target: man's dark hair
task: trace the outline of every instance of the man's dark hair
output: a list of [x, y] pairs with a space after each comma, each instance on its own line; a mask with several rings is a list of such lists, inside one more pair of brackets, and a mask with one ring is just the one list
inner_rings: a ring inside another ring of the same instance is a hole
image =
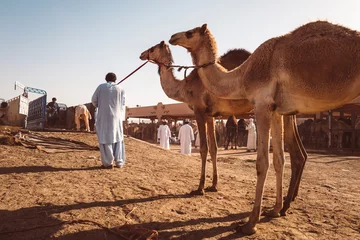
[[52, 101], [56, 101], [57, 100], [54, 96], [52, 99]]
[[117, 79], [115, 74], [111, 72], [110, 72], [106, 75], [105, 80], [108, 82], [115, 82], [116, 80]]

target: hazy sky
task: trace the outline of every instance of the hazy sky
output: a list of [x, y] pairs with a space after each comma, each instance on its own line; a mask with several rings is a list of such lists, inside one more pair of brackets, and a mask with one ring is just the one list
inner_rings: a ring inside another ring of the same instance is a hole
[[[14, 90], [14, 81], [19, 81], [25, 85], [47, 90], [49, 100], [55, 95], [60, 102], [71, 106], [88, 102], [98, 84], [102, 83], [107, 72], [115, 72], [120, 80], [143, 62], [138, 58], [141, 52], [163, 40], [168, 41], [173, 33], [190, 29], [206, 23], [216, 38], [220, 54], [232, 48], [244, 48], [252, 52], [263, 42], [269, 38], [284, 34], [310, 21], [319, 20], [326, 20], [346, 26], [360, 31], [360, 0], [342, 0], [258, 1], [226, 0], [218, 1], [208, 0], [156, 1], [131, 1], [51, 0], [0, 0], [0, 98], [9, 99], [20, 94], [20, 90]], [[156, 66], [148, 63], [146, 66], [122, 84], [127, 96], [127, 105], [131, 107], [138, 105], [154, 105], [159, 102], [168, 103], [176, 102], [167, 97], [161, 88]], [[191, 64], [191, 57], [184, 48], [170, 46], [176, 64]], [[180, 79], [184, 73], [175, 73]], [[31, 94], [32, 100], [38, 96]]]

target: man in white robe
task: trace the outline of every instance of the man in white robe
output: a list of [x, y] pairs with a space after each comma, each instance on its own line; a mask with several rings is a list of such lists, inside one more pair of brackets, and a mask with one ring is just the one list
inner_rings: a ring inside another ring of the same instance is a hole
[[180, 141], [181, 149], [181, 153], [187, 155], [191, 155], [192, 142], [194, 139], [194, 135], [192, 127], [189, 124], [190, 120], [186, 119], [184, 122], [184, 125], [179, 129], [179, 133], [178, 138]]
[[75, 119], [76, 127], [77, 131], [80, 131], [80, 120], [82, 119], [84, 120], [86, 129], [84, 129], [88, 132], [90, 132], [89, 122], [92, 118], [90, 113], [85, 105], [79, 105], [75, 107]]
[[158, 131], [157, 137], [160, 143], [160, 147], [161, 147], [168, 150], [170, 149], [170, 142], [169, 140], [171, 136], [171, 132], [169, 126], [168, 128], [167, 122], [168, 121], [164, 120], [162, 121], [162, 125], [159, 126]]
[[250, 118], [249, 121], [248, 126], [247, 124], [246, 130], [248, 130], [248, 136], [247, 147], [247, 151], [250, 152], [252, 150], [256, 151], [257, 147], [257, 143], [256, 142], [257, 138], [256, 127], [252, 118]]
[[116, 76], [114, 73], [108, 73], [105, 78], [107, 82], [99, 85], [92, 96], [92, 102], [94, 106], [98, 108], [96, 119], [96, 132], [98, 137], [102, 166], [105, 168], [112, 168], [113, 161], [115, 162], [115, 166], [121, 168], [125, 163], [125, 152], [122, 121], [121, 115], [125, 108], [125, 91], [119, 87], [121, 86], [115, 84]]

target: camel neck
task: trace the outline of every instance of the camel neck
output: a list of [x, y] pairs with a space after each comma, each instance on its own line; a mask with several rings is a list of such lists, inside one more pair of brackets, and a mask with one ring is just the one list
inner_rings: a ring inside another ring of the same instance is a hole
[[183, 86], [185, 81], [181, 81], [176, 79], [173, 73], [173, 69], [169, 68], [169, 70], [166, 66], [162, 65], [163, 66], [159, 66], [159, 70], [161, 85], [163, 89], [163, 90], [168, 97], [177, 101], [184, 102], [184, 98], [182, 92]]
[[212, 62], [216, 63], [198, 69], [199, 75], [205, 87], [212, 93], [216, 96], [220, 98], [229, 99], [246, 99], [245, 91], [242, 83], [244, 78], [244, 72], [245, 67], [244, 64], [237, 68], [231, 71], [228, 71], [223, 67], [219, 64], [215, 62], [216, 58], [216, 54], [206, 50], [203, 48], [202, 50], [191, 54], [193, 59], [193, 63], [198, 66]]

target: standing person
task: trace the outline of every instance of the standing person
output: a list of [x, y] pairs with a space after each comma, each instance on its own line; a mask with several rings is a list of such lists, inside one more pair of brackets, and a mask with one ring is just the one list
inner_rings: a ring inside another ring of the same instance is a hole
[[246, 138], [247, 133], [245, 120], [244, 119], [240, 119], [238, 122], [238, 141], [239, 147], [241, 147], [245, 145], [246, 141], [245, 136]]
[[96, 119], [96, 132], [98, 137], [102, 166], [104, 168], [111, 168], [114, 161], [116, 167], [121, 168], [125, 163], [125, 152], [123, 131], [121, 115], [125, 108], [125, 91], [115, 84], [116, 79], [117, 79], [115, 74], [110, 72], [105, 76], [106, 83], [100, 84], [95, 91], [92, 97], [92, 104], [98, 108]]
[[249, 121], [248, 126], [247, 124], [246, 130], [248, 130], [248, 135], [247, 148], [247, 152], [250, 152], [252, 150], [256, 151], [257, 147], [256, 141], [257, 137], [256, 131], [256, 127], [252, 118], [250, 118]]
[[164, 120], [162, 121], [162, 125], [159, 126], [158, 131], [157, 137], [160, 142], [160, 147], [161, 147], [168, 150], [170, 149], [170, 144], [169, 140], [171, 136], [171, 132], [169, 126], [168, 128], [167, 122], [168, 121]]
[[187, 155], [191, 155], [191, 152], [192, 142], [194, 139], [194, 135], [192, 127], [189, 124], [190, 120], [185, 118], [184, 125], [180, 127], [178, 138], [180, 141], [181, 149], [181, 153]]
[[54, 97], [53, 97], [51, 102], [48, 103], [46, 109], [47, 107], [47, 122], [49, 126], [53, 127], [56, 123], [58, 117], [59, 111], [59, 107], [57, 103], [56, 104], [57, 99]]

